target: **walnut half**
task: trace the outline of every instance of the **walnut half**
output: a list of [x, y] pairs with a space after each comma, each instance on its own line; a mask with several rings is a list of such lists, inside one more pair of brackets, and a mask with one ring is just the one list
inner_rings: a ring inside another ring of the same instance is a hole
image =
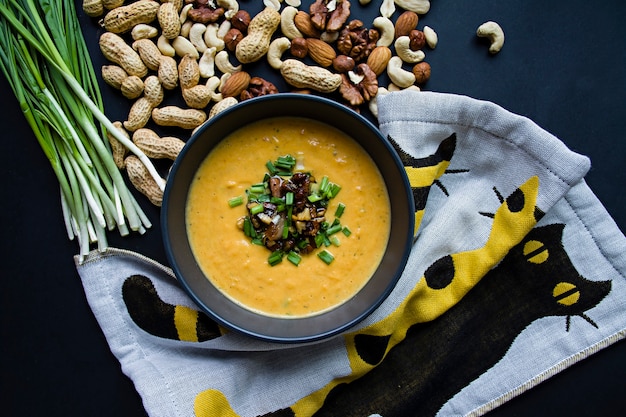
[[367, 64], [363, 63], [357, 66], [353, 71], [348, 71], [347, 73], [341, 74], [342, 78], [342, 82], [339, 88], [339, 91], [345, 100], [349, 102], [352, 107], [357, 107], [376, 96], [378, 89], [378, 83], [376, 74], [371, 70]]

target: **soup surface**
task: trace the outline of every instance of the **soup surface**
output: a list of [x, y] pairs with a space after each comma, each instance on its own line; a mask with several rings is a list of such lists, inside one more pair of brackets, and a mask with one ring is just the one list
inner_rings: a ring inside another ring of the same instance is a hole
[[[390, 204], [383, 178], [371, 158], [353, 139], [331, 126], [303, 118], [282, 117], [259, 121], [241, 128], [227, 137], [208, 155], [199, 168], [191, 186], [188, 197], [186, 223], [191, 246], [199, 266], [214, 285], [235, 302], [249, 309], [267, 315], [285, 317], [301, 317], [317, 314], [337, 306], [355, 295], [367, 282], [375, 271], [384, 253], [390, 233]], [[336, 259], [328, 266], [313, 253], [304, 255], [298, 267], [285, 260], [274, 267], [268, 264], [268, 257], [271, 253], [266, 247], [254, 244], [237, 225], [238, 219], [246, 215], [245, 205], [229, 208], [228, 199], [244, 195], [247, 188], [261, 180], [266, 171], [266, 162], [288, 154], [301, 158], [304, 169], [318, 179], [325, 176], [342, 187], [338, 195], [330, 201], [326, 216], [332, 221], [337, 205], [342, 202], [346, 207], [340, 222], [352, 232], [348, 237], [338, 232], [340, 243], [326, 248]]]

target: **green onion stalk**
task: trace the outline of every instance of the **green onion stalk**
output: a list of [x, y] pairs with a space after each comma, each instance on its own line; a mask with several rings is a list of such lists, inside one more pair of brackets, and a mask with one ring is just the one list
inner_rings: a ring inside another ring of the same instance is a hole
[[116, 138], [141, 160], [162, 190], [165, 182], [147, 156], [112, 124], [105, 114], [97, 79], [79, 23], [73, 0], [0, 0], [0, 67], [11, 87], [26, 119], [51, 165], [60, 185], [61, 205], [69, 239], [78, 241], [81, 260], [95, 243], [101, 251], [108, 247], [106, 232], [116, 228], [123, 237], [134, 231], [142, 234], [152, 225], [131, 193], [113, 159], [109, 143], [105, 139], [107, 132]]

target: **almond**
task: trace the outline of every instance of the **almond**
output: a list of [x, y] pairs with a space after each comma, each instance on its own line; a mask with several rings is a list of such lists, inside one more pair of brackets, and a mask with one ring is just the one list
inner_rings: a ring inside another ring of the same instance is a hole
[[382, 74], [385, 70], [390, 59], [392, 55], [390, 48], [383, 46], [377, 46], [370, 54], [367, 60], [367, 64], [374, 73], [378, 76]]
[[221, 89], [222, 96], [225, 98], [228, 97], [238, 97], [241, 93], [243, 91], [248, 88], [251, 76], [247, 72], [243, 71], [239, 71], [232, 74], [225, 82]]
[[294, 23], [297, 28], [304, 36], [308, 38], [320, 38], [321, 32], [312, 24], [311, 18], [309, 14], [303, 11], [298, 11], [294, 18]]
[[311, 58], [320, 65], [324, 67], [330, 66], [337, 55], [333, 47], [327, 43], [319, 39], [313, 38], [307, 38], [306, 42], [308, 49], [308, 53]]
[[395, 26], [395, 37], [396, 39], [401, 36], [408, 36], [410, 32], [416, 28], [418, 23], [418, 16], [415, 12], [411, 11], [405, 11], [400, 15], [396, 21]]

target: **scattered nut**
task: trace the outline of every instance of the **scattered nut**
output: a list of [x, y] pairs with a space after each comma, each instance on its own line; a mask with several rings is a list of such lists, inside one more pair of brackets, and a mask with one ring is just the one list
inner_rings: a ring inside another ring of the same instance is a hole
[[308, 49], [308, 53], [311, 58], [320, 65], [324, 67], [328, 67], [332, 65], [332, 61], [337, 55], [333, 47], [327, 43], [320, 39], [310, 38], [306, 40]]
[[155, 181], [148, 171], [144, 164], [134, 155], [129, 155], [125, 160], [126, 171], [131, 182], [136, 189], [147, 197], [154, 205], [159, 207], [162, 205], [163, 193], [160, 186]]
[[306, 39], [301, 37], [297, 37], [299, 38], [294, 38], [291, 42], [290, 52], [293, 56], [301, 59], [305, 58], [308, 54], [308, 45]]
[[411, 50], [416, 51], [423, 49], [426, 43], [426, 38], [424, 32], [420, 30], [414, 29], [408, 34], [410, 41], [409, 46]]
[[242, 40], [244, 36], [242, 32], [238, 29], [233, 27], [228, 31], [224, 37], [224, 42], [226, 47], [229, 51], [234, 52], [238, 43]]
[[238, 97], [242, 92], [248, 88], [251, 77], [246, 71], [240, 71], [233, 74], [226, 81], [222, 87], [221, 91], [223, 98], [232, 97]]
[[395, 4], [405, 10], [412, 11], [419, 15], [423, 15], [427, 13], [430, 9], [430, 0], [394, 0]]
[[501, 28], [499, 24], [493, 21], [488, 21], [479, 26], [476, 32], [478, 37], [488, 38], [491, 43], [488, 51], [492, 54], [495, 54], [499, 52], [503, 46], [505, 38], [503, 29]]
[[410, 40], [409, 36], [401, 36], [394, 41], [394, 46], [398, 57], [400, 57], [404, 62], [409, 63], [414, 63], [421, 62], [425, 57], [425, 53], [421, 50], [414, 51], [410, 47]]
[[367, 63], [370, 68], [377, 76], [382, 74], [385, 70], [389, 61], [392, 56], [391, 50], [386, 46], [377, 46], [370, 54], [367, 60]]
[[394, 33], [396, 39], [402, 36], [407, 36], [410, 32], [416, 28], [419, 20], [417, 13], [409, 10], [405, 10], [397, 19], [395, 24]]
[[356, 64], [353, 58], [345, 55], [339, 55], [333, 60], [332, 65], [335, 70], [340, 73], [346, 73], [354, 69]]
[[402, 67], [403, 60], [398, 56], [393, 56], [389, 61], [387, 67], [387, 73], [391, 81], [398, 86], [402, 88], [405, 88], [415, 83], [416, 79], [415, 75], [410, 71], [404, 70]]
[[282, 65], [282, 57], [283, 53], [291, 48], [291, 41], [286, 37], [280, 37], [273, 40], [270, 44], [267, 54], [267, 60], [271, 67], [275, 69], [279, 70]]
[[377, 46], [389, 46], [393, 43], [394, 39], [394, 25], [392, 21], [388, 18], [381, 16], [379, 16], [374, 19], [373, 24], [374, 27], [379, 30], [380, 36], [377, 42]]
[[144, 89], [144, 85], [143, 81], [139, 76], [132, 75], [125, 78], [120, 87], [121, 92], [126, 98], [130, 99], [134, 99], [138, 97], [142, 94]]
[[413, 74], [414, 74], [416, 79], [415, 83], [419, 84], [423, 84], [428, 81], [431, 75], [431, 66], [426, 62], [423, 61], [416, 64], [412, 69]]
[[279, 92], [275, 85], [268, 81], [262, 78], [258, 77], [252, 77], [249, 83], [248, 88], [241, 93], [240, 97], [241, 101], [255, 97], [271, 94], [275, 94]]
[[239, 30], [243, 33], [247, 33], [248, 27], [251, 21], [251, 18], [248, 12], [244, 10], [239, 10], [230, 20], [232, 27]]
[[426, 42], [431, 49], [435, 48], [438, 42], [438, 36], [436, 32], [431, 28], [429, 26], [425, 26], [423, 29], [424, 34]]

